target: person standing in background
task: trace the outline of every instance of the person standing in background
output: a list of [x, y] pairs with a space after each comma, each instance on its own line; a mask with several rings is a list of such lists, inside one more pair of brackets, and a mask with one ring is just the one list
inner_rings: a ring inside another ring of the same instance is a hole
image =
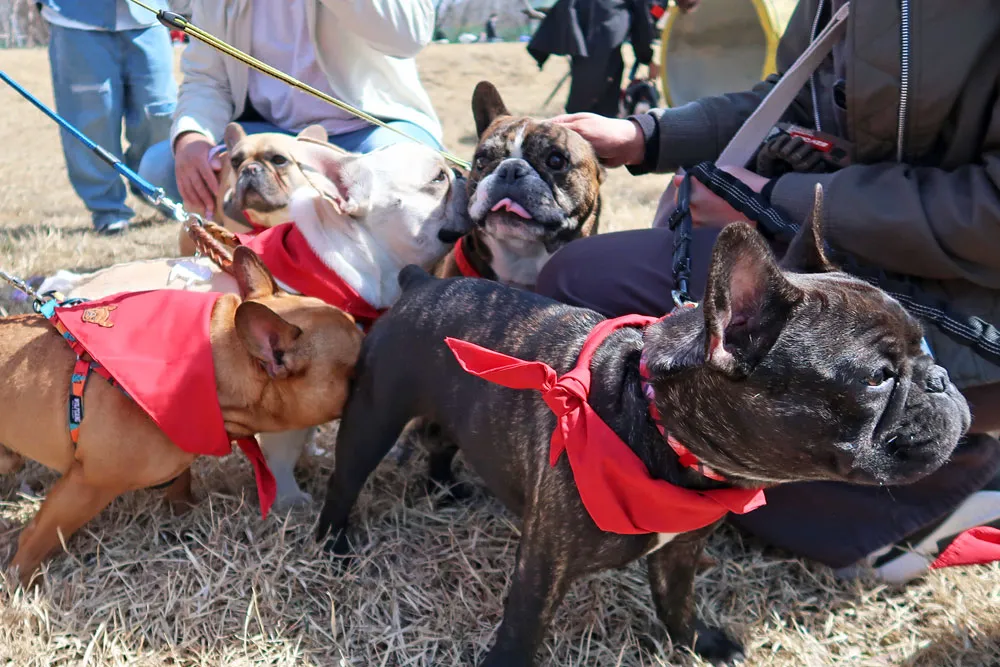
[[548, 12], [528, 46], [528, 50], [541, 68], [551, 54], [571, 56], [571, 81], [569, 94], [565, 108], [567, 113], [589, 112], [608, 117], [617, 117], [624, 64], [621, 48], [626, 40], [630, 41], [637, 63], [648, 66], [650, 79], [659, 78], [659, 66], [653, 60], [654, 20], [651, 14], [652, 0], [559, 0]]
[[[168, 32], [150, 11], [124, 0], [43, 0], [40, 11], [50, 28], [49, 54], [56, 108], [59, 114], [95, 142], [120, 158], [133, 170], [137, 170], [146, 151], [150, 146], [167, 138], [177, 101], [177, 86], [173, 72], [173, 57]], [[126, 229], [135, 212], [125, 203], [127, 190], [119, 174], [63, 129], [61, 135], [64, 155], [71, 184], [90, 212], [95, 230], [104, 234], [118, 234]], [[168, 10], [167, 0], [146, 0], [155, 10]], [[123, 154], [121, 141], [123, 125], [128, 147]]]
[[489, 17], [485, 25], [485, 41], [489, 43], [500, 41], [496, 27], [498, 16], [495, 12], [489, 16]]

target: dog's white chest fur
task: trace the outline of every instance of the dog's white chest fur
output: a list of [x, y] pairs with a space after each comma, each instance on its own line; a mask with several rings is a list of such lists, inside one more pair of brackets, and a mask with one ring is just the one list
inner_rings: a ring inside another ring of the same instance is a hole
[[539, 272], [552, 255], [545, 248], [544, 244], [535, 240], [512, 238], [499, 239], [490, 234], [484, 234], [484, 240], [492, 255], [492, 267], [500, 282], [519, 286], [530, 287], [535, 285]]
[[656, 536], [656, 540], [654, 544], [643, 556], [647, 556], [658, 550], [673, 540], [679, 533], [658, 533]]

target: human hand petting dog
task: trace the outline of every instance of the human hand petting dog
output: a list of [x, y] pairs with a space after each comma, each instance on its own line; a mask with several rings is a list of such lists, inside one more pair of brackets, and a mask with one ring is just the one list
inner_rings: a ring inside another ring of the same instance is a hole
[[197, 132], [188, 132], [179, 136], [175, 143], [175, 171], [178, 189], [186, 206], [193, 209], [204, 211], [209, 218], [213, 216], [217, 191], [219, 187], [219, 181], [217, 173], [222, 167], [218, 157], [211, 158], [210, 153], [215, 144], [207, 137]]
[[550, 121], [562, 125], [577, 132], [592, 145], [602, 163], [610, 168], [641, 163], [645, 156], [645, 140], [639, 124], [629, 120], [609, 118], [591, 113], [560, 114]]

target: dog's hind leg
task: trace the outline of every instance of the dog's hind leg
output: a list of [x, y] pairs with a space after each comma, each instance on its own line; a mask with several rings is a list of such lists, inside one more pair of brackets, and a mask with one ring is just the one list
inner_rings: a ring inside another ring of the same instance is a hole
[[27, 584], [42, 561], [64, 541], [68, 541], [77, 530], [104, 509], [118, 496], [129, 489], [96, 486], [89, 482], [81, 464], [76, 461], [67, 472], [54, 484], [37, 513], [23, 530], [20, 537], [17, 551], [11, 563], [11, 568], [17, 572], [22, 584]]
[[458, 446], [443, 434], [441, 428], [438, 424], [427, 422], [415, 435], [428, 452], [428, 494], [433, 496], [437, 494], [441, 494], [436, 503], [439, 507], [446, 507], [471, 496], [474, 492], [472, 486], [457, 481], [453, 469], [453, 460], [458, 451]]
[[277, 497], [274, 508], [278, 511], [284, 511], [292, 508], [312, 504], [312, 496], [300, 488], [294, 476], [294, 469], [315, 429], [307, 428], [298, 430], [279, 433], [260, 433], [260, 445], [276, 481], [277, 489]]
[[399, 404], [392, 401], [379, 402], [374, 400], [372, 386], [363, 384], [356, 387], [346, 407], [337, 436], [335, 455], [335, 468], [328, 481], [327, 492], [317, 529], [317, 541], [327, 540], [324, 547], [341, 556], [350, 551], [347, 535], [350, 513], [367, 479], [392, 448], [400, 434], [411, 418]]

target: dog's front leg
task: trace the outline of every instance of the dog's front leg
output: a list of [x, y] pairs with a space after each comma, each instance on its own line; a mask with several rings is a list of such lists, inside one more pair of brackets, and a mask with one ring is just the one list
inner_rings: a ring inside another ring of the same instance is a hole
[[677, 537], [672, 541], [648, 556], [648, 575], [657, 614], [675, 644], [693, 648], [698, 655], [716, 665], [729, 665], [744, 659], [742, 647], [731, 639], [721, 630], [706, 626], [695, 616], [693, 590], [695, 571], [708, 536], [714, 530], [710, 528]]
[[278, 511], [288, 510], [293, 507], [310, 505], [312, 501], [312, 496], [300, 488], [294, 476], [294, 469], [306, 446], [314, 430], [313, 427], [299, 430], [276, 433], [263, 433], [259, 435], [261, 448], [276, 481], [277, 495], [274, 507]]
[[536, 521], [528, 520], [525, 524], [518, 550], [515, 569], [505, 606], [503, 619], [498, 630], [495, 643], [480, 667], [529, 667], [535, 664], [535, 656], [550, 623], [572, 580], [569, 555], [559, 553], [555, 546], [544, 539], [542, 531], [535, 528]]

